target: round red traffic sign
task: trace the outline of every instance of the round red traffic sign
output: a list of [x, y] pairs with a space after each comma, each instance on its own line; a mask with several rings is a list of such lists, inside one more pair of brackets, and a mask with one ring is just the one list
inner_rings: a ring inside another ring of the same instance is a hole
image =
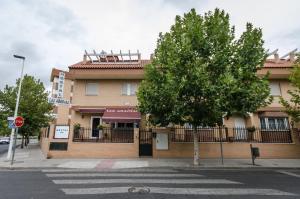
[[20, 116], [17, 116], [15, 119], [15, 126], [18, 127], [22, 127], [24, 123], [24, 118]]

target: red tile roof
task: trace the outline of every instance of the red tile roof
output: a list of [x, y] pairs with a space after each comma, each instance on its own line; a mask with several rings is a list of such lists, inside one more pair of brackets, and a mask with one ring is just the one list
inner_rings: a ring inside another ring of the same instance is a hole
[[[140, 60], [142, 61], [122, 62], [96, 62], [92, 63], [88, 60], [85, 64], [83, 61], [77, 63], [70, 66], [68, 67], [71, 69], [143, 69], [145, 65], [149, 64], [152, 61], [148, 60]], [[267, 59], [264, 65], [264, 68], [289, 68], [293, 67], [293, 63], [289, 60], [283, 59], [281, 59], [277, 61], [274, 59]]]
[[277, 61], [274, 59], [267, 59], [264, 64], [264, 68], [290, 68], [294, 66], [294, 63], [292, 61], [284, 59], [277, 60]]
[[150, 60], [139, 60], [141, 61], [123, 62], [96, 62], [92, 63], [89, 61], [88, 60], [85, 64], [83, 61], [77, 63], [70, 66], [68, 67], [71, 69], [143, 69], [145, 65], [149, 64], [150, 62]]

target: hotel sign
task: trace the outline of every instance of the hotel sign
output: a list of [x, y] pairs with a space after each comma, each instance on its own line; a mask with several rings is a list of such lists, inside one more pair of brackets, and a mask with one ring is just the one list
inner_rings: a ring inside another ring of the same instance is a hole
[[59, 72], [58, 88], [58, 92], [57, 94], [58, 98], [63, 98], [64, 81], [65, 77], [65, 73], [63, 72]]
[[70, 104], [70, 100], [66, 100], [61, 98], [55, 98], [49, 97], [48, 100], [49, 103], [57, 105], [69, 105]]
[[69, 126], [65, 125], [61, 125], [59, 126], [60, 125], [56, 126], [55, 131], [55, 133], [54, 138], [63, 139], [68, 139], [69, 135]]
[[133, 109], [107, 109], [106, 112], [115, 113], [132, 113], [135, 112], [133, 113], [139, 112], [137, 110]]

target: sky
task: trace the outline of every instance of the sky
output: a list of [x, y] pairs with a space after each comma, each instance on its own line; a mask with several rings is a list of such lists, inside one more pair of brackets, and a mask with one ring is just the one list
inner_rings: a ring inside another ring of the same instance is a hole
[[262, 28], [265, 42], [265, 48], [272, 50], [279, 49], [279, 54], [283, 55], [296, 48], [300, 48], [300, 25], [299, 20], [300, 0], [245, 0], [241, 1], [233, 0], [133, 0], [13, 0], [0, 0], [0, 90], [6, 85], [14, 85], [16, 79], [20, 77], [22, 61], [14, 58], [12, 54], [18, 54], [26, 57], [25, 66], [25, 73], [34, 76], [44, 82], [46, 88], [50, 91], [50, 76], [52, 67], [67, 70], [68, 66], [81, 61], [85, 50], [90, 52], [94, 49], [99, 52], [103, 50], [109, 52], [113, 50], [114, 52], [131, 50], [131, 52], [138, 50], [142, 53], [142, 58], [149, 59], [155, 48], [159, 32], [168, 32], [177, 15], [182, 15], [194, 7], [199, 15], [217, 7], [224, 10], [230, 14], [231, 25], [236, 26], [236, 34], [240, 35], [245, 29], [246, 22], [250, 22], [256, 27]]

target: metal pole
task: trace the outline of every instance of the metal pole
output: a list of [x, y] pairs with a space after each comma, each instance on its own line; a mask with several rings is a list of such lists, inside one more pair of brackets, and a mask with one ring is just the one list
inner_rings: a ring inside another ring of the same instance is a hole
[[17, 128], [16, 131], [16, 133], [14, 137], [14, 141], [12, 154], [11, 163], [11, 167], [13, 165], [15, 153], [16, 146], [16, 142], [19, 128]]
[[[17, 117], [19, 104], [21, 90], [23, 78], [23, 74], [24, 68], [25, 57], [22, 57], [24, 58], [20, 58], [23, 60], [21, 74], [21, 78], [19, 84], [17, 99], [15, 108], [14, 117], [15, 118]], [[7, 160], [9, 160], [11, 156], [13, 145], [12, 139], [13, 141], [15, 134], [15, 129], [13, 128], [11, 132], [9, 148], [8, 149]]]
[[221, 161], [222, 165], [224, 165], [224, 161], [223, 150], [222, 135], [222, 130], [219, 126], [219, 133], [220, 139], [220, 143], [221, 157]]

